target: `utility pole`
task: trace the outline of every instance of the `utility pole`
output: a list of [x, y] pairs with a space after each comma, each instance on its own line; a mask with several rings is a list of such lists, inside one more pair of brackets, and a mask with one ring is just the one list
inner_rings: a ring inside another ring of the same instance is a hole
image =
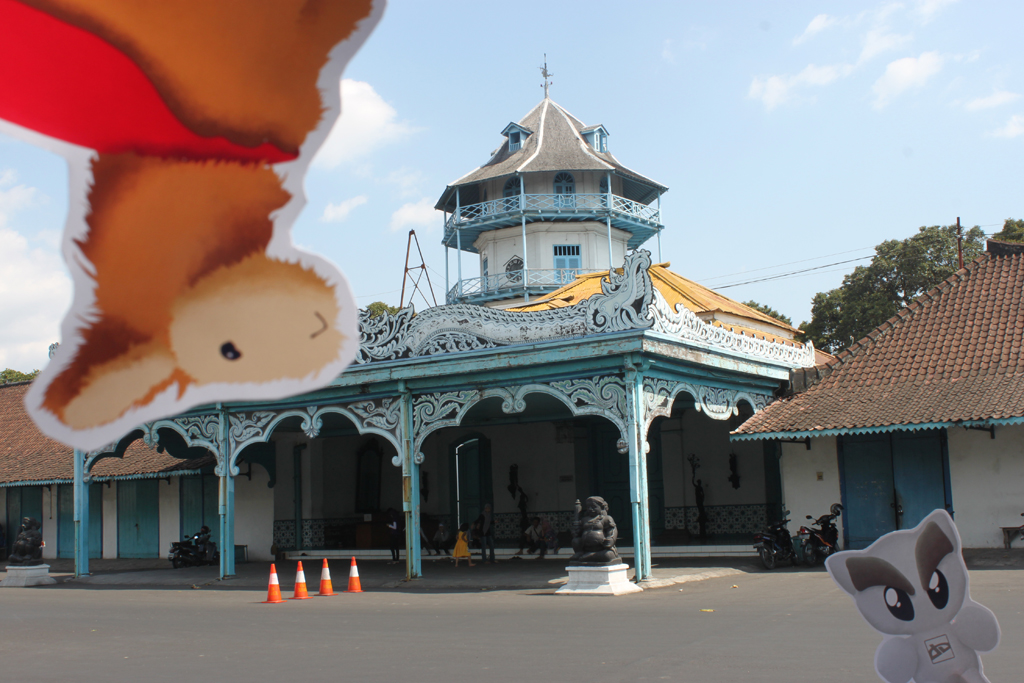
[[[409, 230], [407, 249], [400, 305], [400, 308], [404, 308], [406, 304], [405, 299], [406, 283], [411, 281], [412, 285], [409, 303], [411, 304], [416, 292], [419, 292], [427, 306], [431, 305], [418, 285], [425, 275], [428, 288], [433, 302], [433, 306], [437, 306], [429, 276], [418, 240], [414, 230]], [[415, 241], [421, 265], [410, 267], [409, 262], [411, 254], [411, 247]], [[415, 276], [410, 275], [410, 271], [418, 271]]]
[[959, 269], [963, 269], [964, 267], [962, 243], [962, 229], [960, 221], [960, 217], [957, 217], [957, 241], [958, 261]]

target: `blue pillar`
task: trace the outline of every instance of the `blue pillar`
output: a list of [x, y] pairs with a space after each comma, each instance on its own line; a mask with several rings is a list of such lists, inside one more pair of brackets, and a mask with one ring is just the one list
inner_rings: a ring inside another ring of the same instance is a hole
[[639, 359], [626, 360], [627, 406], [627, 429], [630, 487], [630, 497], [634, 535], [634, 549], [635, 577], [638, 582], [651, 577], [651, 566], [650, 530], [646, 462], [646, 440], [645, 421], [643, 417], [643, 370]]
[[73, 513], [75, 536], [74, 556], [75, 560], [75, 577], [89, 575], [89, 487], [85, 480], [85, 472], [84, 467], [87, 454], [75, 448], [73, 455], [74, 459], [74, 471], [73, 494], [74, 498]]
[[399, 389], [401, 396], [401, 428], [403, 491], [403, 507], [405, 514], [407, 569], [407, 579], [422, 578], [420, 522], [420, 466], [416, 461], [414, 447], [412, 396], [404, 381], [399, 381]]
[[219, 510], [219, 535], [221, 543], [220, 552], [220, 579], [230, 578], [235, 575], [234, 550], [234, 481], [232, 475], [232, 456], [230, 443], [228, 438], [227, 411], [218, 403], [219, 430], [218, 447], [220, 454], [220, 467], [222, 471], [219, 480], [218, 502]]

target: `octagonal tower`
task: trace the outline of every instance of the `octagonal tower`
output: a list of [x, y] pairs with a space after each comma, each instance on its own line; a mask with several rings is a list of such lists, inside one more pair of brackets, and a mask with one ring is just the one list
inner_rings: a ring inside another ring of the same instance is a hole
[[[500, 134], [505, 138], [486, 163], [447, 186], [434, 208], [445, 212], [446, 277], [449, 271], [447, 249], [456, 248], [458, 255], [456, 282], [447, 290], [446, 303], [472, 303], [503, 308], [520, 305], [563, 286], [578, 274], [604, 271], [621, 266], [627, 251], [636, 248], [661, 232], [660, 197], [668, 188], [622, 165], [609, 150], [609, 134], [603, 125], [588, 126], [547, 97], [518, 122], [509, 123]], [[480, 277], [462, 277], [462, 251], [479, 255]]]

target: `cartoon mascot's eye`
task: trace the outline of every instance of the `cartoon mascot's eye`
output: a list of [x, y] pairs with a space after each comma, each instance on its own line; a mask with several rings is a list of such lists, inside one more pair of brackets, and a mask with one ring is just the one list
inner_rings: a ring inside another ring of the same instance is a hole
[[220, 348], [220, 352], [226, 359], [234, 361], [240, 358], [242, 354], [237, 349], [232, 342], [225, 342]]
[[887, 587], [884, 592], [884, 596], [886, 604], [891, 614], [902, 621], [912, 621], [914, 618], [914, 610], [913, 605], [907, 593], [901, 589], [891, 587]]
[[946, 607], [949, 599], [949, 589], [947, 581], [944, 575], [937, 569], [932, 575], [929, 584], [927, 592], [929, 598], [933, 604], [938, 609], [942, 609]]

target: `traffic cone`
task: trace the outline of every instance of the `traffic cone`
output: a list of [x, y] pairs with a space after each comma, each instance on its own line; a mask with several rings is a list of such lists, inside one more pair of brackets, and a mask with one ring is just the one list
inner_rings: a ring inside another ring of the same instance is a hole
[[292, 600], [311, 599], [307, 592], [306, 582], [301, 560], [298, 563], [294, 592]]
[[360, 593], [362, 592], [358, 569], [355, 558], [353, 555], [351, 562], [348, 586], [347, 592], [354, 593]]
[[277, 572], [274, 564], [272, 564], [270, 570], [270, 575], [267, 600], [263, 604], [268, 604], [281, 603], [286, 602], [282, 599]]
[[323, 563], [319, 591], [317, 596], [332, 596], [336, 595], [333, 591], [329, 568], [327, 559], [324, 558]]

